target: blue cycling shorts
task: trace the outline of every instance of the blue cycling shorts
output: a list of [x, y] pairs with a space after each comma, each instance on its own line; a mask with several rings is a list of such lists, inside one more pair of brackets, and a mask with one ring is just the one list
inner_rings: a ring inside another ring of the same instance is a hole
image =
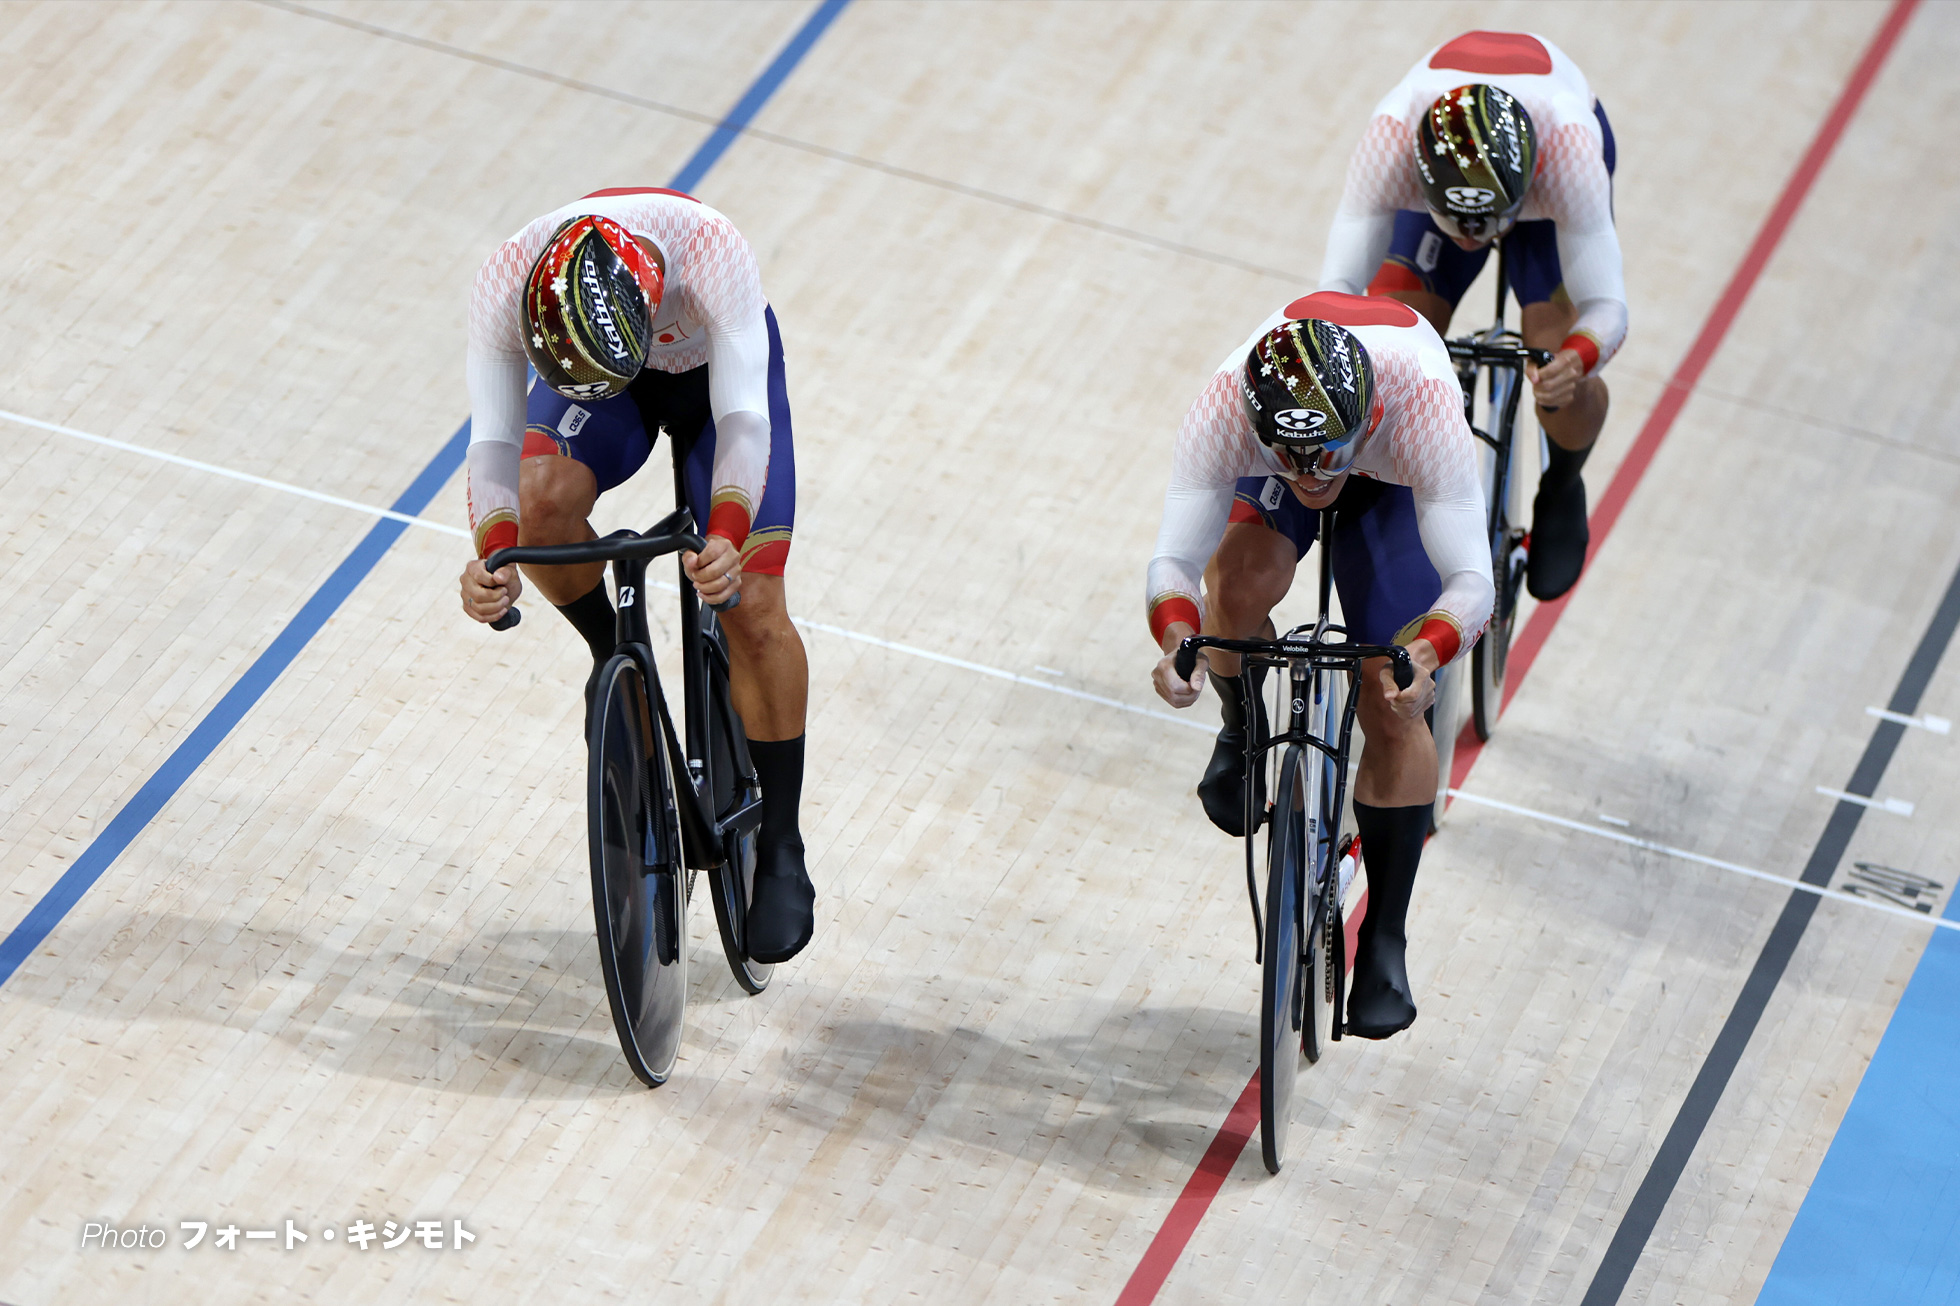
[[[1461, 248], [1438, 228], [1426, 210], [1397, 212], [1389, 252], [1367, 291], [1372, 294], [1419, 289], [1443, 298], [1454, 308], [1481, 271], [1492, 249], [1488, 246], [1470, 252]], [[1560, 298], [1563, 278], [1556, 243], [1556, 224], [1546, 218], [1517, 223], [1503, 239], [1509, 282], [1521, 306]], [[1616, 143], [1603, 106], [1596, 102], [1593, 109], [1602, 129], [1604, 161], [1610, 178], [1616, 165]]]
[[[682, 455], [687, 502], [700, 529], [705, 527], [711, 505], [715, 431], [709, 400], [708, 366], [677, 374], [645, 369], [623, 395], [597, 401], [567, 399], [543, 384], [534, 384], [527, 400], [527, 428], [521, 457], [556, 455], [571, 457], [592, 469], [601, 494], [627, 481], [647, 462], [659, 432], [664, 428]], [[771, 448], [766, 485], [741, 552], [744, 572], [783, 576], [792, 535], [795, 506], [795, 471], [792, 425], [787, 396], [782, 341], [772, 309], [765, 309], [770, 348], [768, 390]]]
[[[1419, 536], [1411, 489], [1352, 475], [1333, 505], [1332, 566], [1345, 624], [1353, 642], [1388, 645], [1405, 626], [1433, 610], [1443, 587]], [[1238, 480], [1230, 522], [1259, 523], [1285, 536], [1295, 547], [1296, 563], [1316, 540], [1321, 512], [1304, 506], [1279, 477], [1249, 477]]]

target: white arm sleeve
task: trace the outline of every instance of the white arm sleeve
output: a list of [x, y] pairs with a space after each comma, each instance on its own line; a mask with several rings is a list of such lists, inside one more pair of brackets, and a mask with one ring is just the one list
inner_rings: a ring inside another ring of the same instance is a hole
[[1487, 624], [1494, 606], [1494, 583], [1481, 493], [1467, 498], [1461, 495], [1435, 499], [1417, 496], [1415, 502], [1418, 530], [1425, 549], [1443, 584], [1436, 608], [1455, 620], [1461, 632], [1461, 643], [1455, 657], [1461, 659]]
[[1204, 567], [1222, 539], [1234, 497], [1234, 485], [1180, 483], [1175, 477], [1166, 493], [1157, 546], [1147, 574], [1147, 611], [1153, 611], [1165, 598], [1186, 597], [1202, 611], [1201, 584]]
[[739, 507], [743, 516], [741, 530], [746, 533], [766, 489], [771, 444], [769, 377], [771, 346], [759, 270], [750, 247], [724, 218], [703, 223], [688, 242], [686, 265], [694, 314], [707, 329], [710, 405], [718, 435], [712, 476], [710, 518], [724, 503]]
[[1330, 227], [1327, 245], [1319, 277], [1318, 290], [1364, 295], [1369, 282], [1387, 254], [1393, 237], [1394, 213], [1351, 214], [1344, 209], [1337, 212]]
[[473, 534], [480, 556], [484, 551], [486, 532], [499, 522], [516, 523], [518, 516], [518, 466], [525, 425], [527, 364], [518, 335], [513, 246], [508, 244], [483, 265], [473, 289], [466, 377], [471, 406], [470, 445], [468, 456], [468, 505]]
[[1599, 348], [1599, 357], [1590, 372], [1596, 374], [1623, 344], [1628, 328], [1621, 250], [1614, 227], [1585, 233], [1569, 232], [1561, 225], [1557, 230], [1557, 246], [1567, 294], [1579, 312], [1573, 331], [1588, 334]]
[[1378, 109], [1351, 157], [1340, 203], [1330, 229], [1319, 280], [1319, 289], [1363, 295], [1391, 245], [1396, 212], [1403, 209], [1423, 209], [1411, 154], [1413, 134], [1408, 125]]
[[1157, 546], [1147, 574], [1146, 607], [1154, 639], [1161, 629], [1157, 609], [1168, 601], [1187, 600], [1203, 616], [1201, 588], [1204, 568], [1223, 537], [1239, 477], [1268, 472], [1237, 388], [1234, 369], [1217, 372], [1184, 418], [1177, 437]]

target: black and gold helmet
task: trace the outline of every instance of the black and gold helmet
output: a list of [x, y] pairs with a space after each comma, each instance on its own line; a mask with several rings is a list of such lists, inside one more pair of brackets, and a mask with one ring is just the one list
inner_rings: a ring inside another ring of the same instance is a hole
[[1535, 130], [1527, 112], [1515, 97], [1495, 86], [1475, 84], [1456, 87], [1434, 101], [1424, 113], [1415, 144], [1415, 161], [1427, 205], [1440, 227], [1448, 234], [1486, 243], [1503, 235], [1516, 220], [1537, 164]]
[[1282, 454], [1297, 471], [1315, 470], [1330, 477], [1346, 467], [1373, 426], [1378, 411], [1372, 362], [1363, 344], [1347, 329], [1320, 318], [1284, 321], [1260, 337], [1247, 356], [1241, 385], [1259, 440]]

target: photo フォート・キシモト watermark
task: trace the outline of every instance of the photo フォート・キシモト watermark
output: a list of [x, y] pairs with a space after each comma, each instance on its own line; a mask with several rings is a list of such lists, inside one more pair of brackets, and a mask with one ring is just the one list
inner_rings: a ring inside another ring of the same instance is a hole
[[91, 1220], [83, 1225], [81, 1243], [82, 1250], [159, 1250], [173, 1245], [187, 1251], [204, 1246], [221, 1251], [233, 1251], [258, 1241], [288, 1252], [316, 1238], [322, 1243], [341, 1242], [359, 1251], [396, 1249], [411, 1243], [426, 1250], [460, 1250], [478, 1236], [465, 1228], [463, 1220], [422, 1219], [400, 1223], [388, 1218], [379, 1226], [360, 1218], [344, 1227], [328, 1225], [311, 1234], [288, 1218], [279, 1229], [244, 1229], [230, 1222], [214, 1227], [210, 1221], [180, 1221], [174, 1244], [166, 1225], [117, 1226]]

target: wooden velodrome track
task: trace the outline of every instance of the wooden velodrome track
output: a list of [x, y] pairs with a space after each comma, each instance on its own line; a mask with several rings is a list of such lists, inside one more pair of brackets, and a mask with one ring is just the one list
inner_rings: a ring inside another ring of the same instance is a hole
[[[757, 999], [735, 990], [701, 908], [687, 1042], [674, 1081], [650, 1093], [621, 1064], [597, 971], [586, 877], [577, 637], [546, 613], [499, 637], [457, 612], [464, 488], [440, 453], [462, 418], [466, 286], [485, 251], [535, 214], [602, 185], [667, 184], [813, 15], [795, 4], [17, 4], [0, 8], [4, 271], [0, 525], [0, 930], [14, 931], [0, 1002], [0, 1299], [8, 1303], [317, 1301], [1358, 1302], [1751, 1301], [1764, 1284], [1935, 927], [1831, 893], [1809, 922], [1665, 1184], [1667, 1137], [1767, 949], [1789, 891], [1613, 834], [1788, 878], [1804, 870], [1838, 811], [1864, 815], [1826, 875], [1908, 871], [1936, 913], [1960, 870], [1955, 739], [1906, 728], [1876, 794], [1913, 815], [1833, 804], [1960, 561], [1954, 122], [1960, 9], [1925, 4], [1869, 80], [1620, 514], [1463, 792], [1572, 823], [1460, 800], [1428, 853], [1411, 923], [1419, 1023], [1387, 1044], [1344, 1043], [1302, 1077], [1292, 1165], [1270, 1178], [1226, 1123], [1255, 1065], [1257, 979], [1236, 845], [1208, 827], [1190, 794], [1216, 720], [1209, 705], [1174, 723], [1150, 694], [1141, 592], [1177, 420], [1225, 349], [1311, 281], [1348, 152], [1375, 100], [1427, 46], [1473, 26], [1540, 30], [1576, 58], [1613, 114], [1633, 332], [1609, 372], [1615, 411], [1587, 477], [1597, 497], [1637, 438], [1892, 11], [1879, 4], [1424, 5], [854, 4], [835, 16], [697, 185], [752, 241], [788, 344], [802, 501], [788, 588], [814, 664], [806, 827], [821, 895], [817, 943]], [[347, 1245], [348, 1226], [432, 1219], [476, 1235], [463, 1250]], [[644, 524], [664, 508], [658, 474], [604, 499], [599, 525]], [[168, 1230], [165, 1248], [83, 1247], [88, 1225]], [[421, 516], [413, 526], [154, 454]], [[184, 1250], [182, 1221], [281, 1234]], [[1932, 672], [1923, 710], [1960, 717], [1952, 658]]]

